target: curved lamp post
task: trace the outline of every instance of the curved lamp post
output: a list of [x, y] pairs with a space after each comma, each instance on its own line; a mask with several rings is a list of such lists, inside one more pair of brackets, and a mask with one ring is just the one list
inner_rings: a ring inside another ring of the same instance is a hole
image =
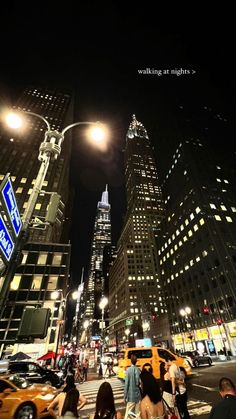
[[103, 350], [104, 332], [104, 310], [108, 303], [108, 301], [107, 297], [103, 296], [102, 297], [99, 304], [99, 308], [101, 309], [102, 313], [101, 330], [101, 345], [100, 358], [101, 356], [100, 363], [99, 372], [99, 376], [101, 376], [103, 375], [102, 362], [103, 354]]
[[20, 111], [20, 113], [10, 113], [7, 117], [7, 123], [11, 128], [16, 129], [20, 128], [22, 121], [20, 117], [21, 113], [31, 115], [43, 121], [46, 125], [47, 129], [44, 135], [44, 141], [40, 145], [38, 158], [41, 164], [34, 186], [30, 195], [28, 203], [22, 218], [23, 226], [23, 230], [27, 230], [38, 198], [38, 196], [41, 191], [47, 172], [49, 165], [51, 159], [56, 160], [61, 152], [61, 145], [64, 140], [64, 136], [67, 131], [72, 128], [81, 125], [91, 125], [95, 127], [94, 136], [94, 140], [98, 142], [102, 142], [105, 132], [104, 127], [102, 130], [102, 124], [98, 122], [92, 122], [88, 121], [82, 122], [76, 122], [67, 126], [60, 132], [56, 130], [52, 130], [48, 121], [42, 116], [36, 113], [28, 111]]
[[54, 367], [56, 367], [56, 360], [57, 356], [58, 348], [61, 343], [62, 333], [64, 331], [65, 321], [67, 303], [69, 295], [72, 293], [72, 299], [75, 300], [78, 298], [78, 291], [70, 290], [67, 292], [65, 296], [63, 296], [63, 291], [61, 290], [56, 290], [58, 291], [53, 291], [51, 294], [51, 300], [55, 300], [59, 299], [61, 292], [60, 305], [60, 306], [58, 318], [58, 325], [59, 325], [56, 343], [55, 356], [54, 363]]
[[46, 124], [46, 129], [43, 140], [40, 145], [38, 158], [41, 163], [38, 173], [25, 210], [22, 219], [22, 230], [15, 247], [14, 256], [6, 274], [5, 279], [0, 292], [0, 317], [2, 317], [5, 301], [6, 301], [10, 283], [17, 267], [19, 262], [19, 256], [27, 239], [27, 235], [30, 223], [37, 201], [39, 195], [41, 191], [48, 169], [51, 160], [56, 160], [61, 152], [61, 146], [64, 139], [64, 136], [67, 131], [72, 128], [81, 125], [90, 125], [95, 128], [94, 139], [98, 145], [100, 145], [106, 130], [102, 130], [103, 125], [98, 122], [92, 122], [88, 121], [84, 122], [76, 122], [65, 127], [61, 132], [52, 129], [46, 118], [36, 113], [29, 111], [18, 111], [13, 113], [11, 113], [6, 116], [6, 121], [8, 126], [14, 129], [19, 129], [22, 123], [21, 115], [28, 114], [41, 120]]
[[[191, 328], [191, 325], [188, 321], [188, 315], [192, 314], [191, 313], [191, 308], [187, 306], [187, 307], [180, 309], [180, 311], [179, 312], [182, 317], [185, 317], [186, 321], [186, 326], [187, 328]], [[191, 339], [192, 350], [193, 349], [194, 349], [193, 343]], [[185, 351], [185, 347], [184, 338], [183, 340], [183, 345]]]

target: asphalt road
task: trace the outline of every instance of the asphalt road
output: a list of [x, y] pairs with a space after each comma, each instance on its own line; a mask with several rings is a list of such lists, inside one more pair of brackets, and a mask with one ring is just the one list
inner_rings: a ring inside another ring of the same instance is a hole
[[[203, 366], [198, 368], [193, 368], [193, 376], [187, 380], [187, 387], [189, 399], [201, 400], [212, 406], [216, 404], [220, 401], [220, 396], [218, 390], [218, 384], [221, 377], [225, 376], [231, 378], [236, 385], [236, 361], [215, 362], [211, 367], [207, 366]], [[209, 414], [205, 414], [199, 415], [199, 414], [195, 416], [199, 419], [205, 419], [209, 418]]]

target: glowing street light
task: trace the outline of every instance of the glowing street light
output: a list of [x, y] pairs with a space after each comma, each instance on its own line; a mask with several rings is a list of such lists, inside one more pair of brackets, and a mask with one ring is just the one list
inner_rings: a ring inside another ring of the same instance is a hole
[[60, 132], [56, 130], [52, 130], [48, 121], [42, 116], [36, 113], [28, 111], [21, 111], [14, 113], [12, 112], [6, 116], [6, 121], [9, 127], [13, 129], [19, 129], [23, 124], [23, 115], [28, 114], [41, 120], [46, 124], [47, 128], [44, 135], [44, 140], [40, 145], [38, 158], [41, 164], [34, 186], [30, 195], [28, 203], [22, 218], [24, 232], [28, 228], [35, 206], [49, 167], [50, 160], [56, 160], [61, 152], [61, 147], [66, 132], [73, 127], [81, 125], [89, 125], [93, 127], [93, 129], [90, 133], [96, 146], [102, 150], [106, 150], [106, 142], [105, 142], [107, 131], [106, 127], [99, 122], [92, 122], [88, 121], [82, 122], [76, 122], [67, 126]]
[[102, 364], [103, 354], [103, 350], [104, 332], [104, 310], [108, 303], [108, 301], [107, 297], [103, 296], [100, 301], [99, 306], [102, 312], [101, 332], [101, 353], [100, 355], [101, 357], [99, 371], [99, 375], [101, 376], [103, 375]]

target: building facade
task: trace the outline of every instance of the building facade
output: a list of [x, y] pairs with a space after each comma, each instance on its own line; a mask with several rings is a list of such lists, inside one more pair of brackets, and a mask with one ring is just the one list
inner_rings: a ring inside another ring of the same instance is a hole
[[236, 354], [236, 203], [236, 188], [235, 153], [231, 152], [215, 145], [214, 150], [209, 143], [198, 138], [181, 141], [174, 154], [170, 168], [163, 183], [162, 188], [165, 199], [166, 217], [162, 224], [162, 233], [158, 242], [161, 274], [164, 288], [164, 296], [175, 349], [182, 350], [196, 349], [213, 354], [229, 351]]
[[[143, 125], [134, 116], [127, 132], [125, 150], [125, 169], [127, 204], [127, 210], [126, 219], [118, 242], [116, 259], [110, 269], [109, 288], [110, 326], [109, 324], [110, 345], [116, 344], [117, 340], [122, 344], [128, 341], [133, 345], [136, 338], [143, 337], [144, 331], [158, 339], [157, 325], [159, 321], [159, 316], [165, 314], [165, 308], [157, 255], [157, 238], [159, 234], [161, 221], [164, 216], [164, 206], [151, 142]], [[150, 320], [154, 317], [154, 323]], [[159, 331], [162, 329], [159, 323]]]
[[[68, 273], [70, 258], [70, 245], [60, 243], [68, 243], [68, 237], [69, 227], [66, 218], [66, 211], [68, 207], [69, 189], [69, 175], [72, 141], [71, 132], [67, 132], [60, 156], [56, 160], [50, 162], [42, 190], [38, 197], [30, 224], [28, 243], [23, 250], [23, 258], [13, 277], [8, 291], [2, 318], [0, 322], [1, 346], [3, 353], [8, 341], [12, 343], [16, 336], [22, 311], [25, 305], [37, 304], [37, 301], [45, 307], [51, 306], [52, 310], [51, 317], [51, 329], [55, 327], [54, 319], [57, 315], [53, 312], [56, 307], [54, 302], [50, 302], [51, 291], [60, 289], [66, 292], [68, 283]], [[0, 181], [9, 172], [19, 209], [22, 216], [27, 206], [28, 200], [36, 179], [40, 165], [38, 158], [40, 145], [44, 138], [44, 134], [47, 129], [46, 124], [37, 116], [25, 114], [24, 128], [14, 132], [2, 127], [1, 136], [2, 150], [0, 158]], [[73, 99], [70, 94], [39, 87], [28, 87], [22, 93], [14, 105], [14, 110], [35, 113], [43, 117], [49, 122], [51, 129], [61, 131], [64, 127], [73, 122]], [[53, 192], [57, 192], [61, 198], [60, 206], [55, 223], [51, 225], [45, 225], [45, 219], [50, 198]], [[49, 345], [53, 348], [56, 344], [58, 331], [55, 335], [49, 332], [47, 341], [42, 344], [42, 353]], [[10, 349], [16, 352], [16, 345]], [[4, 283], [4, 275], [0, 283]]]
[[103, 260], [103, 253], [105, 246], [111, 245], [111, 224], [110, 211], [111, 207], [109, 203], [107, 185], [106, 188], [102, 195], [101, 201], [98, 202], [92, 242], [91, 256], [88, 281], [86, 291], [86, 299], [87, 303], [84, 318], [89, 320], [92, 325], [92, 333], [95, 334], [99, 332], [99, 319], [101, 319], [101, 311], [99, 307], [99, 302], [104, 292]]

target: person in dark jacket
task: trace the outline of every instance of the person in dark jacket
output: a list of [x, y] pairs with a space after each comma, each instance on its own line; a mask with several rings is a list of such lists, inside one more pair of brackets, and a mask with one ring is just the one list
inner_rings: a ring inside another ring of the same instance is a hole
[[236, 388], [232, 380], [226, 377], [222, 377], [219, 382], [219, 391], [222, 398], [222, 399], [217, 405], [212, 408], [210, 415], [210, 419], [236, 419]]

